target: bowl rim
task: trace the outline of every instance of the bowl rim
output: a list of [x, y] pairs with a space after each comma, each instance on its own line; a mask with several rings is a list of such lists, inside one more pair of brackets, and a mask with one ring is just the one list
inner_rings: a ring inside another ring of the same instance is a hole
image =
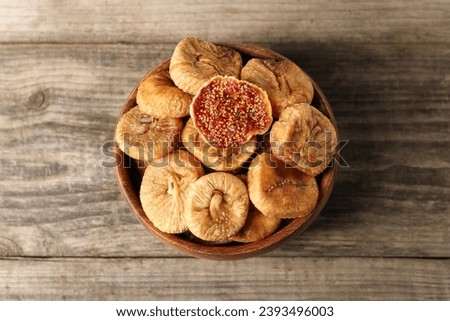
[[[167, 68], [171, 58], [167, 58], [150, 70], [146, 74], [133, 89], [129, 95], [118, 116], [113, 139], [114, 145], [113, 150], [116, 163], [115, 171], [116, 180], [122, 195], [125, 199], [129, 208], [138, 221], [152, 234], [165, 244], [177, 250], [194, 257], [219, 260], [241, 259], [263, 254], [268, 252], [294, 236], [306, 230], [322, 211], [331, 195], [338, 170], [338, 165], [336, 161], [332, 161], [332, 166], [327, 167], [320, 176], [319, 189], [319, 200], [314, 210], [307, 216], [292, 219], [284, 226], [269, 236], [261, 240], [250, 243], [239, 243], [235, 242], [219, 245], [203, 244], [186, 239], [176, 234], [165, 233], [156, 228], [147, 217], [141, 205], [139, 196], [134, 187], [129, 169], [123, 165], [128, 157], [118, 147], [115, 137], [117, 125], [122, 115], [135, 106], [137, 89], [142, 81], [151, 74]], [[232, 48], [247, 56], [265, 59], [272, 58], [290, 60], [278, 53], [269, 49], [249, 44], [231, 42], [218, 44]], [[307, 74], [312, 82], [314, 89], [314, 97], [322, 106], [317, 107], [328, 117], [335, 128], [338, 141], [339, 135], [337, 124], [329, 102], [315, 81]]]

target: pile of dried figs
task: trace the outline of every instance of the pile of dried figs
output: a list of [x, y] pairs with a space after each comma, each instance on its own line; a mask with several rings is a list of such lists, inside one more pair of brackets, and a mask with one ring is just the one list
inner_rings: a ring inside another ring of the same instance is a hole
[[332, 159], [337, 143], [336, 131], [328, 118], [312, 105], [314, 89], [310, 78], [295, 64], [288, 60], [251, 58], [244, 60], [239, 52], [231, 48], [194, 38], [185, 38], [176, 45], [167, 70], [150, 73], [139, 85], [136, 97], [136, 105], [120, 118], [116, 131], [116, 142], [122, 151], [145, 166], [140, 189], [140, 198], [143, 209], [154, 226], [163, 232], [180, 234], [206, 244], [222, 244], [234, 241], [248, 243], [263, 239], [275, 232], [284, 218], [306, 217], [311, 214], [317, 204], [319, 193], [316, 177], [323, 172]]

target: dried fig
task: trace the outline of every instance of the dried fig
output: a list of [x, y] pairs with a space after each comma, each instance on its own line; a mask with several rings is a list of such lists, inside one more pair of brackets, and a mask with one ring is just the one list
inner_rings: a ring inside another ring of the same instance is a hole
[[241, 146], [233, 148], [230, 150], [222, 150], [207, 143], [200, 135], [196, 128], [194, 127], [192, 119], [189, 119], [186, 124], [182, 132], [181, 139], [182, 137], [182, 142], [187, 149], [191, 153], [206, 166], [217, 171], [234, 171], [244, 164], [256, 150], [257, 142], [255, 137]]
[[142, 180], [140, 192], [140, 200], [145, 213], [151, 222], [160, 230], [167, 233], [181, 233], [187, 231], [187, 226], [185, 220], [184, 213], [187, 190], [196, 180], [204, 174], [203, 168], [193, 155], [183, 150], [178, 150], [161, 159], [157, 164], [153, 163], [147, 167]]
[[270, 217], [263, 214], [251, 204], [250, 205], [248, 215], [244, 226], [240, 229], [238, 233], [231, 237], [231, 240], [236, 242], [247, 243], [258, 241], [263, 239], [269, 236], [274, 233], [277, 229], [281, 222], [281, 219], [276, 217]]
[[151, 74], [142, 81], [138, 88], [136, 99], [138, 104], [142, 111], [151, 116], [157, 118], [162, 118], [173, 117], [178, 118], [186, 116], [189, 114], [189, 106], [192, 99], [191, 95], [187, 94], [177, 87], [175, 85], [169, 75], [163, 72], [159, 72]]
[[250, 199], [257, 209], [267, 216], [281, 218], [291, 218], [309, 215], [315, 207], [318, 200], [319, 191], [318, 186], [314, 177], [309, 176], [295, 168], [287, 167], [285, 163], [268, 153], [263, 153], [256, 156], [249, 169], [248, 176], [248, 190]]
[[185, 216], [187, 225], [190, 231], [197, 237], [206, 241], [220, 241], [227, 240], [241, 229], [245, 223], [248, 211], [249, 201], [247, 189], [244, 183], [236, 177], [230, 174], [221, 172], [216, 172], [203, 176], [191, 185], [186, 205], [186, 212]]
[[242, 58], [240, 54], [233, 49], [218, 45], [199, 39], [189, 37], [180, 41], [177, 45], [172, 55], [170, 65], [170, 75], [177, 86], [185, 92], [195, 95], [202, 86], [213, 77], [219, 75], [226, 75], [239, 77], [242, 66]]
[[325, 169], [332, 159], [337, 145], [337, 136], [336, 131], [329, 119], [317, 109], [307, 104], [303, 103], [293, 105], [288, 107], [282, 112], [278, 121], [274, 122], [270, 134], [271, 150], [274, 156], [284, 161], [311, 176], [315, 176], [321, 173]]
[[120, 149], [132, 158], [143, 160], [149, 162], [155, 159], [158, 159], [171, 152], [175, 147], [178, 141], [183, 125], [182, 120], [178, 118], [154, 118], [143, 112], [137, 105], [122, 116], [117, 125], [115, 138]]
[[[231, 240], [236, 242], [247, 243], [254, 242], [263, 239], [267, 237], [276, 231], [282, 220], [276, 217], [271, 217], [264, 215], [250, 202], [249, 209], [246, 221], [243, 227], [239, 231], [238, 233], [231, 237]], [[247, 175], [237, 175], [238, 178], [246, 184], [247, 184]]]
[[246, 63], [241, 72], [241, 79], [251, 82], [259, 86], [267, 92], [272, 105], [273, 117], [278, 118], [280, 114], [286, 107], [295, 103], [311, 103], [314, 93], [313, 85], [309, 77], [295, 64], [289, 60], [263, 59], [253, 58]]
[[221, 76], [216, 76], [203, 86], [194, 97], [190, 107], [190, 114], [193, 120], [195, 128], [197, 129], [205, 141], [218, 148], [229, 149], [240, 146], [251, 139], [254, 135], [263, 134], [270, 128], [272, 121], [271, 106], [266, 93], [260, 88], [248, 82], [239, 80], [233, 77]]

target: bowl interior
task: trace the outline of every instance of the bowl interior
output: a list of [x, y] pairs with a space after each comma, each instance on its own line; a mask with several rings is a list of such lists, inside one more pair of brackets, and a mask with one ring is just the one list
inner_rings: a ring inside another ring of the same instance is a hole
[[[274, 248], [295, 234], [304, 231], [314, 220], [319, 214], [328, 200], [332, 190], [338, 168], [336, 162], [332, 162], [332, 166], [328, 167], [323, 173], [316, 177], [319, 188], [319, 200], [313, 212], [307, 217], [284, 220], [276, 232], [263, 240], [245, 244], [234, 242], [222, 245], [212, 245], [199, 242], [183, 234], [170, 234], [162, 232], [156, 228], [144, 213], [139, 198], [139, 193], [143, 172], [138, 163], [123, 153], [116, 145], [115, 150], [116, 165], [115, 170], [119, 187], [133, 214], [144, 227], [167, 245], [195, 257], [213, 259], [240, 259], [262, 254]], [[239, 43], [228, 43], [222, 44], [241, 52], [244, 62], [251, 58], [272, 58], [287, 59], [279, 54], [267, 49]], [[312, 80], [314, 88], [314, 96], [312, 105], [318, 109], [329, 118], [337, 131], [337, 124], [328, 101], [316, 83]], [[131, 93], [121, 111], [118, 119], [136, 105], [136, 94], [139, 83]], [[142, 78], [145, 79], [149, 74], [164, 70], [169, 68], [170, 59], [166, 59], [149, 72]]]

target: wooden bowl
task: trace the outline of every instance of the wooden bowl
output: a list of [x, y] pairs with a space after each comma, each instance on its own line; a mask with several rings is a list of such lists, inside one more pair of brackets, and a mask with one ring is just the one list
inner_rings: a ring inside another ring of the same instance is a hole
[[[296, 234], [305, 230], [316, 218], [324, 207], [330, 196], [334, 183], [338, 167], [336, 162], [317, 177], [319, 189], [319, 200], [313, 212], [305, 218], [298, 218], [284, 221], [276, 232], [263, 240], [245, 244], [235, 242], [222, 245], [210, 245], [196, 241], [183, 234], [168, 234], [157, 229], [147, 217], [142, 208], [139, 197], [139, 193], [143, 170], [138, 168], [137, 163], [122, 152], [115, 143], [115, 152], [116, 164], [115, 171], [119, 187], [131, 211], [140, 223], [152, 234], [171, 247], [195, 257], [201, 258], [223, 260], [247, 258], [265, 253], [273, 249]], [[226, 43], [221, 45], [230, 47], [240, 52], [245, 62], [252, 57], [261, 58], [277, 58], [288, 59], [270, 50], [250, 45], [237, 43]], [[316, 83], [312, 81], [314, 88], [314, 98], [312, 104], [328, 117], [337, 130], [336, 122], [330, 106], [326, 98]], [[131, 93], [121, 111], [119, 118], [136, 105], [136, 94], [139, 83]], [[144, 79], [151, 73], [158, 72], [168, 68], [171, 59], [167, 59], [148, 72]]]

